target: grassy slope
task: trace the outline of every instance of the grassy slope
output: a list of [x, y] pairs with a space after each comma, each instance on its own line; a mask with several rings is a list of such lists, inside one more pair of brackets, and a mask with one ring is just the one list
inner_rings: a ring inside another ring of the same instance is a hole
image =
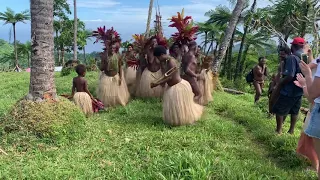
[[[0, 178], [39, 179], [153, 179], [284, 179], [307, 179], [314, 178], [315, 174], [304, 170], [306, 166], [295, 155], [295, 149], [299, 132], [292, 136], [287, 135], [277, 136], [273, 133], [275, 122], [267, 119], [261, 110], [252, 106], [252, 96], [248, 95], [242, 96], [234, 96], [218, 92], [214, 97], [214, 103], [209, 105], [202, 120], [197, 125], [175, 128], [169, 128], [162, 123], [161, 114], [161, 104], [159, 100], [132, 100], [128, 106], [114, 109], [107, 113], [98, 114], [88, 119], [86, 123], [86, 137], [71, 144], [65, 144], [60, 147], [40, 146], [33, 151], [25, 152], [19, 152], [11, 145], [6, 143], [6, 138], [1, 138], [0, 146], [8, 152], [8, 156], [0, 155]], [[29, 77], [27, 73], [0, 73], [2, 80], [0, 84], [0, 115], [6, 113], [14, 103], [26, 94], [28, 89]], [[67, 77], [55, 77], [58, 93], [70, 93], [72, 75]], [[88, 77], [91, 91], [94, 92], [98, 77], [98, 73], [89, 73]]]

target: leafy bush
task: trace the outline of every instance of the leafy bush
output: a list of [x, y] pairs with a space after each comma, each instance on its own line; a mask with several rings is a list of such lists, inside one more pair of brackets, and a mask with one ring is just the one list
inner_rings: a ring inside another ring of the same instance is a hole
[[61, 75], [60, 73], [61, 77], [70, 75], [71, 73], [71, 72], [75, 71], [73, 67], [63, 67], [61, 71]]

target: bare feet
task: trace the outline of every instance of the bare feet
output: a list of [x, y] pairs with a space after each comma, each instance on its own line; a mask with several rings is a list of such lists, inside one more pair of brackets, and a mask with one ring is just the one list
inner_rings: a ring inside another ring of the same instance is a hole
[[282, 134], [281, 130], [276, 130], [275, 133], [276, 131], [277, 135], [281, 135]]
[[294, 134], [294, 130], [289, 130], [288, 133], [292, 135]]

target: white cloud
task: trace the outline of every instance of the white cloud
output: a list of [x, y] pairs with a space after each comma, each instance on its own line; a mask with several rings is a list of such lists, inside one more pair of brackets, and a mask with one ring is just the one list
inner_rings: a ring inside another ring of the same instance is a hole
[[94, 19], [90, 20], [81, 20], [86, 23], [89, 22], [111, 22], [108, 20], [97, 19]]
[[[107, 8], [115, 6], [121, 4], [120, 2], [113, 0], [78, 0], [77, 3], [77, 7], [82, 8]], [[73, 5], [73, 0], [68, 0], [68, 2], [72, 7]]]

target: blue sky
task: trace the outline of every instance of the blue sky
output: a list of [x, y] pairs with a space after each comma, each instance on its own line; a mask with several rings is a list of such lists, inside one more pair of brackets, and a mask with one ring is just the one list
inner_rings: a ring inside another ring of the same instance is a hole
[[[133, 34], [145, 32], [147, 17], [148, 12], [149, 0], [77, 0], [78, 8], [78, 17], [86, 23], [86, 28], [93, 30], [100, 26], [104, 25], [109, 28], [112, 26], [120, 33], [123, 40], [130, 40]], [[168, 27], [169, 22], [167, 19], [179, 12], [184, 8], [186, 15], [191, 15], [196, 22], [208, 20], [204, 15], [204, 13], [211, 9], [213, 9], [217, 6], [224, 5], [231, 7], [227, 0], [155, 0], [155, 4], [159, 3], [163, 21], [164, 33], [168, 38], [176, 29]], [[1, 12], [5, 11], [6, 7], [11, 7], [16, 13], [30, 8], [30, 0], [0, 0], [0, 10]], [[17, 40], [24, 42], [30, 39], [30, 23], [28, 22], [25, 24], [21, 23], [17, 24]], [[4, 25], [0, 20], [0, 39], [9, 40], [10, 25]], [[88, 52], [101, 50], [99, 45], [93, 45], [93, 41], [88, 41], [87, 48]], [[258, 0], [258, 6], [262, 7], [268, 4], [268, 0]], [[73, 0], [69, 0], [72, 9]], [[155, 13], [154, 9], [152, 13]]]

